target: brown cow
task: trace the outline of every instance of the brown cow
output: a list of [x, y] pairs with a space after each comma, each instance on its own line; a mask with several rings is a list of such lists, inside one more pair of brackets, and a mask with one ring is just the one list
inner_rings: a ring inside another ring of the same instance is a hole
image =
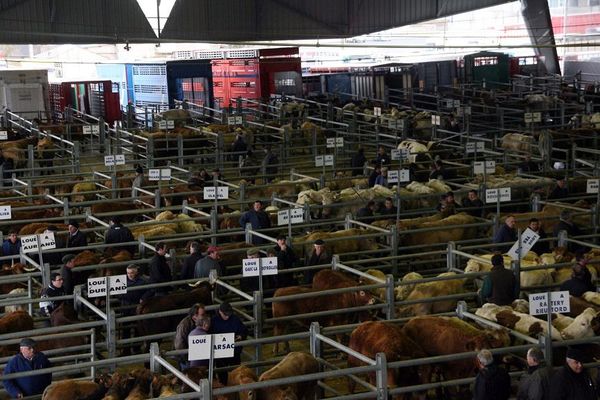
[[[31, 330], [34, 328], [33, 319], [26, 311], [15, 311], [4, 315], [0, 320], [0, 335], [11, 333]], [[18, 343], [13, 345], [5, 346], [0, 347], [0, 356], [6, 356], [11, 355], [18, 351]]]
[[[311, 354], [303, 352], [291, 352], [276, 365], [262, 374], [259, 379], [260, 382], [315, 373], [319, 372], [319, 363]], [[257, 390], [256, 400], [309, 400], [314, 398], [317, 387], [317, 383], [315, 379], [314, 381], [307, 381], [294, 384], [281, 385]]]
[[[272, 304], [272, 312], [274, 318], [321, 311], [325, 311], [350, 308], [374, 304], [375, 298], [369, 293], [362, 290], [353, 291], [334, 295], [314, 296], [310, 296], [306, 298], [289, 301], [279, 301], [275, 300]], [[351, 323], [356, 315], [355, 313], [340, 312], [340, 313], [324, 317], [311, 319], [310, 321], [319, 321], [325, 326], [331, 326]], [[277, 289], [274, 294], [274, 298], [297, 294], [310, 294], [319, 293], [320, 291], [297, 286], [283, 288]], [[273, 336], [283, 335], [290, 324], [287, 320], [274, 323]], [[274, 354], [279, 352], [279, 343], [276, 343], [273, 350]], [[289, 353], [289, 343], [285, 341], [285, 350]]]
[[[0, 276], [4, 276], [17, 275], [26, 273], [36, 271], [36, 268], [29, 268], [26, 264], [18, 263], [11, 264], [3, 264], [0, 270]], [[26, 282], [15, 282], [11, 283], [6, 283], [0, 284], [0, 294], [6, 294], [15, 289], [20, 288], [24, 285], [26, 286]]]
[[[139, 315], [190, 307], [196, 303], [202, 303], [206, 305], [212, 304], [212, 297], [211, 293], [213, 288], [207, 281], [201, 281], [199, 286], [190, 291], [181, 291], [162, 296], [148, 298], [138, 305], [136, 312]], [[167, 332], [174, 331], [182, 317], [183, 316], [176, 316], [138, 320], [138, 335], [148, 335]]]
[[[388, 323], [376, 321], [369, 321], [361, 324], [353, 331], [350, 337], [349, 347], [354, 350], [374, 360], [377, 353], [385, 353], [387, 363], [425, 357], [428, 356], [415, 341], [406, 335], [401, 327]], [[387, 383], [390, 388], [414, 385], [428, 382], [430, 375], [430, 367], [426, 365], [417, 368], [387, 369]], [[348, 359], [348, 368], [365, 365], [364, 363], [349, 354]], [[349, 378], [348, 382], [350, 393], [354, 393], [355, 381]], [[369, 373], [368, 381], [375, 386], [375, 373]], [[399, 396], [398, 399], [406, 399], [410, 396]]]
[[108, 390], [118, 378], [119, 374], [115, 373], [113, 378], [105, 374], [100, 375], [95, 381], [81, 381], [69, 379], [57, 381], [50, 384], [44, 391], [42, 395], [42, 400], [69, 400], [92, 399], [99, 399], [104, 397]]
[[[78, 319], [77, 315], [71, 303], [69, 302], [62, 302], [57, 308], [53, 310], [50, 316], [50, 322], [52, 327], [58, 327], [79, 323], [83, 322]], [[75, 336], [71, 337], [56, 339], [38, 340], [38, 350], [43, 351], [51, 349], [74, 347], [85, 345], [88, 341], [86, 336]]]
[[[228, 373], [228, 386], [235, 386], [249, 384], [257, 381], [258, 379], [254, 371], [245, 365], [241, 365]], [[251, 397], [252, 391], [239, 391], [238, 394], [237, 399], [242, 400], [253, 400]]]
[[[411, 319], [404, 325], [403, 329], [405, 334], [419, 344], [428, 356], [446, 355], [471, 351], [477, 351], [484, 348], [491, 349], [510, 345], [510, 338], [508, 332], [504, 330], [480, 330], [456, 317], [419, 316]], [[450, 380], [474, 376], [477, 372], [474, 358], [470, 357], [459, 361], [450, 362], [441, 364], [446, 379]]]

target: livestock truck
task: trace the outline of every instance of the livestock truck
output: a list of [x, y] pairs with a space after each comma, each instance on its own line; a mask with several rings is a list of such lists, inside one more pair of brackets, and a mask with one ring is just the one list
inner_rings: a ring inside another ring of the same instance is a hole
[[49, 89], [48, 74], [48, 70], [0, 70], [0, 111], [3, 112], [7, 109], [28, 119], [38, 118], [41, 120], [48, 120], [50, 116]]

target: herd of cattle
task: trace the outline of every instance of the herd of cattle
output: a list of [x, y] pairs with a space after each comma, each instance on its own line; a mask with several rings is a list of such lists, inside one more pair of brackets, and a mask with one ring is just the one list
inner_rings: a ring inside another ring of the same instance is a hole
[[[501, 348], [522, 343], [509, 332], [514, 331], [536, 338], [538, 334], [548, 334], [546, 321], [529, 315], [526, 301], [518, 300], [510, 306], [483, 304], [473, 313], [506, 328], [494, 328], [454, 317], [435, 315], [454, 311], [461, 296], [471, 298], [482, 277], [476, 273], [489, 272], [491, 255], [479, 250], [477, 257], [461, 265], [465, 275], [458, 271], [435, 273], [440, 280], [430, 281], [416, 269], [394, 277], [395, 314], [404, 322], [383, 322], [383, 312], [365, 309], [389, 302], [385, 287], [364, 290], [360, 286], [377, 284], [385, 280], [389, 268], [378, 268], [377, 259], [362, 269], [374, 279], [352, 275], [328, 268], [317, 271], [310, 284], [279, 288], [274, 291], [270, 309], [263, 312], [277, 319], [268, 335], [281, 336], [294, 329], [304, 330], [314, 320], [326, 327], [356, 324], [349, 334], [336, 334], [337, 341], [372, 359], [379, 353], [384, 353], [388, 363], [468, 352], [485, 348]], [[379, 229], [396, 227], [398, 248], [411, 247], [424, 250], [452, 242], [491, 237], [489, 219], [461, 212], [451, 215], [433, 212], [440, 195], [455, 189], [458, 199], [466, 192], [437, 179], [414, 181], [400, 187], [369, 186], [366, 177], [341, 173], [317, 190], [311, 179], [278, 181], [268, 186], [245, 183], [246, 200], [269, 199], [273, 194], [321, 209], [321, 220], [338, 221], [332, 229], [308, 230], [293, 237], [292, 244], [301, 258], [306, 257], [316, 239], [324, 240], [331, 254], [368, 252], [376, 257], [389, 254], [388, 243]], [[169, 245], [180, 251], [191, 238], [211, 231], [206, 220], [200, 221], [176, 210], [153, 210], [146, 207], [156, 202], [146, 194], [130, 197], [135, 173], [119, 172], [117, 176], [118, 199], [89, 205], [91, 215], [123, 214], [121, 219], [130, 225], [134, 238], [155, 241], [166, 238], [178, 238]], [[121, 399], [139, 399], [173, 396], [191, 390], [173, 376], [156, 374], [144, 369], [100, 375], [95, 382], [67, 380], [54, 382], [44, 393], [43, 399], [61, 400], [90, 398]], [[582, 298], [571, 298], [571, 314], [554, 316], [550, 336], [557, 341], [597, 336], [600, 331], [600, 296], [588, 291]], [[554, 268], [552, 264], [574, 262], [574, 255], [556, 246], [550, 254], [526, 254], [521, 264], [520, 280], [523, 293], [559, 284], [570, 277], [570, 264]], [[15, 200], [13, 191], [5, 188], [0, 196], [12, 198], [0, 204], [11, 206], [14, 221], [1, 227], [19, 229], [19, 235], [42, 233], [51, 225], [57, 225], [60, 241], [65, 238], [66, 224], [44, 222], [44, 218], [63, 217], [63, 207], [44, 199], [36, 199], [32, 202]], [[472, 358], [456, 361], [389, 369], [387, 381], [390, 388], [472, 377], [477, 373]], [[229, 372], [228, 385], [232, 386], [320, 372], [324, 368], [317, 359], [305, 352], [290, 352], [290, 344], [284, 343], [283, 349], [287, 355], [277, 365], [258, 375], [244, 364]], [[93, 182], [83, 175], [68, 179], [48, 177], [36, 180], [34, 194], [69, 198], [73, 213], [79, 212], [78, 203], [95, 201], [99, 183], [111, 189], [114, 181]], [[230, 233], [231, 243], [220, 237], [221, 265], [228, 271], [238, 272], [250, 244], [243, 242], [239, 220], [245, 201], [227, 208], [220, 208], [219, 232]], [[397, 194], [402, 198], [401, 210], [425, 210], [421, 216], [413, 218], [372, 217], [373, 228], [338, 229], [345, 214], [364, 206], [368, 200], [382, 201]], [[145, 300], [135, 309], [138, 316], [189, 307], [196, 303], [213, 304], [216, 290], [206, 281], [195, 286]], [[104, 268], [103, 264], [138, 260], [127, 252], [103, 253], [90, 249], [79, 252], [75, 259], [74, 284], [84, 284], [89, 277], [124, 273], [124, 267]], [[495, 174], [470, 178], [461, 185], [463, 189], [477, 188], [484, 178], [487, 187], [513, 187], [513, 199], [529, 199], [531, 187], [550, 187], [554, 182], [548, 178], [524, 178], [508, 173], [499, 165]], [[315, 381], [243, 391], [222, 397], [245, 400], [312, 399], [318, 389]], [[25, 166], [27, 145], [36, 146], [38, 160], [52, 159], [53, 143], [49, 139], [18, 138], [0, 144], [4, 157], [12, 159], [15, 166]], [[184, 199], [191, 205], [203, 204], [201, 190], [194, 182], [159, 187], [160, 206], [181, 205]], [[21, 305], [6, 309], [0, 320], [0, 335], [34, 329], [38, 322]], [[180, 316], [140, 319], [136, 324], [138, 336], [175, 332]], [[396, 147], [410, 150], [409, 161], [431, 163], [435, 158], [432, 152], [438, 144], [406, 140]], [[536, 216], [548, 233], [559, 220], [560, 208], [549, 204], [541, 212], [515, 213], [520, 225]], [[502, 149], [531, 152], [535, 139], [527, 135], [507, 134], [502, 140]], [[83, 322], [69, 305], [65, 303], [50, 316], [50, 326], [62, 326]], [[251, 145], [255, 142], [251, 132], [212, 124], [209, 129], [216, 134], [223, 134], [226, 147], [241, 133]], [[84, 345], [87, 339], [75, 338], [39, 341], [40, 351]], [[448, 393], [418, 393], [403, 395], [397, 398], [464, 398], [464, 388], [450, 388]], [[320, 144], [329, 133], [311, 122], [298, 126], [305, 144], [316, 134]], [[1, 266], [0, 277], [32, 272], [30, 266], [15, 262]], [[587, 267], [595, 279], [600, 273], [600, 254], [591, 250]], [[0, 293], [23, 292], [22, 285], [0, 281]], [[207, 376], [207, 370], [190, 369], [184, 372], [195, 382]], [[17, 345], [1, 344], [0, 356], [7, 357], [16, 351]], [[79, 223], [81, 230], [89, 230], [89, 242], [95, 241], [92, 222]], [[351, 355], [345, 361], [349, 368], [365, 364]], [[194, 138], [199, 132], [179, 127], [177, 133]], [[322, 291], [344, 288], [357, 290], [333, 294]], [[600, 347], [587, 345], [591, 354], [600, 356]], [[267, 209], [275, 226], [277, 207]], [[577, 220], [584, 227], [590, 225], [588, 215]], [[355, 392], [355, 380], [348, 379], [348, 392]], [[581, 188], [584, 182], [573, 179], [572, 189]], [[319, 317], [292, 317], [307, 313], [321, 313]], [[292, 300], [277, 300], [289, 295], [306, 295]], [[272, 352], [280, 354], [280, 343], [276, 343]], [[417, 120], [431, 120], [420, 115], [411, 115]], [[293, 133], [294, 125], [280, 127]], [[139, 224], [140, 214], [150, 218]], [[366, 378], [375, 385], [374, 373]], [[215, 379], [213, 389], [223, 386]], [[139, 208], [139, 214], [124, 213]], [[162, 134], [147, 135], [159, 140]], [[148, 180], [142, 186], [154, 188]], [[510, 269], [510, 260], [506, 257], [505, 266]], [[95, 270], [77, 267], [98, 266]]]

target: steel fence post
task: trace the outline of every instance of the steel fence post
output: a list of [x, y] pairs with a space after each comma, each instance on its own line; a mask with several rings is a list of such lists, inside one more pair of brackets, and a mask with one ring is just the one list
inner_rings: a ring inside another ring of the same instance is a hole
[[210, 212], [210, 230], [212, 235], [211, 238], [211, 244], [216, 246], [216, 244], [217, 244], [215, 235], [218, 233], [219, 224], [218, 219], [218, 215], [217, 211], [213, 208]]
[[252, 235], [251, 230], [252, 232], [252, 227], [251, 223], [246, 223], [245, 228], [245, 242], [248, 244], [252, 244]]
[[201, 379], [199, 383], [200, 385], [200, 399], [204, 400], [208, 400], [212, 399], [212, 388], [210, 382], [206, 379]]
[[467, 305], [465, 301], [459, 301], [457, 302], [456, 313], [458, 318], [463, 319], [464, 319], [464, 312], [468, 310]]
[[331, 265], [331, 269], [333, 270], [337, 270], [338, 268], [337, 264], [340, 263], [339, 255], [333, 255], [332, 258]]
[[387, 304], [386, 317], [389, 321], [390, 320], [395, 318], [395, 301], [394, 280], [394, 276], [389, 273], [386, 277], [386, 300]]
[[310, 337], [309, 336], [310, 344], [310, 353], [316, 358], [321, 358], [321, 350], [320, 341], [317, 336], [320, 332], [320, 326], [318, 322], [312, 322], [309, 329]]
[[539, 200], [540, 202], [540, 198], [539, 194], [535, 193], [531, 198], [531, 211], [534, 212], [539, 212], [540, 210], [540, 205]]
[[157, 361], [156, 363], [155, 357], [160, 355], [160, 351], [159, 346], [157, 342], [152, 342], [150, 345], [149, 354], [150, 352], [150, 370], [153, 372], [160, 372], [160, 365]]
[[455, 243], [451, 241], [452, 242], [448, 242], [447, 247], [447, 267], [448, 271], [452, 271], [456, 266], [454, 254], [455, 247]]
[[108, 358], [116, 358], [116, 318], [115, 311], [111, 309], [107, 315], [106, 336]]
[[568, 236], [567, 231], [563, 230], [561, 230], [558, 235], [558, 246], [561, 247], [567, 246], [567, 242]]
[[377, 365], [376, 376], [377, 398], [379, 400], [388, 400], [387, 370], [387, 365], [385, 353], [376, 353], [376, 367]]
[[390, 238], [391, 253], [394, 258], [393, 257], [392, 264], [392, 271], [395, 276], [398, 272], [398, 258], [397, 260], [398, 252], [398, 240], [397, 225], [396, 227], [395, 225], [391, 227], [390, 232], [391, 237]]
[[[256, 321], [254, 328], [254, 334], [255, 338], [260, 338], [262, 335], [262, 321], [263, 297], [261, 291], [253, 291], [253, 309], [254, 317]], [[261, 350], [261, 346], [260, 344], [255, 347], [255, 355], [257, 363], [261, 358], [262, 351]]]

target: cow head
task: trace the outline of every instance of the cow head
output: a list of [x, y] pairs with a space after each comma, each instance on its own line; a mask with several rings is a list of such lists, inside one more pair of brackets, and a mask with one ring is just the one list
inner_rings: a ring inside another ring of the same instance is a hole
[[600, 317], [597, 312], [592, 308], [586, 308], [581, 314], [577, 316], [569, 326], [562, 330], [561, 335], [564, 339], [575, 339], [594, 336], [599, 329], [600, 331]]

